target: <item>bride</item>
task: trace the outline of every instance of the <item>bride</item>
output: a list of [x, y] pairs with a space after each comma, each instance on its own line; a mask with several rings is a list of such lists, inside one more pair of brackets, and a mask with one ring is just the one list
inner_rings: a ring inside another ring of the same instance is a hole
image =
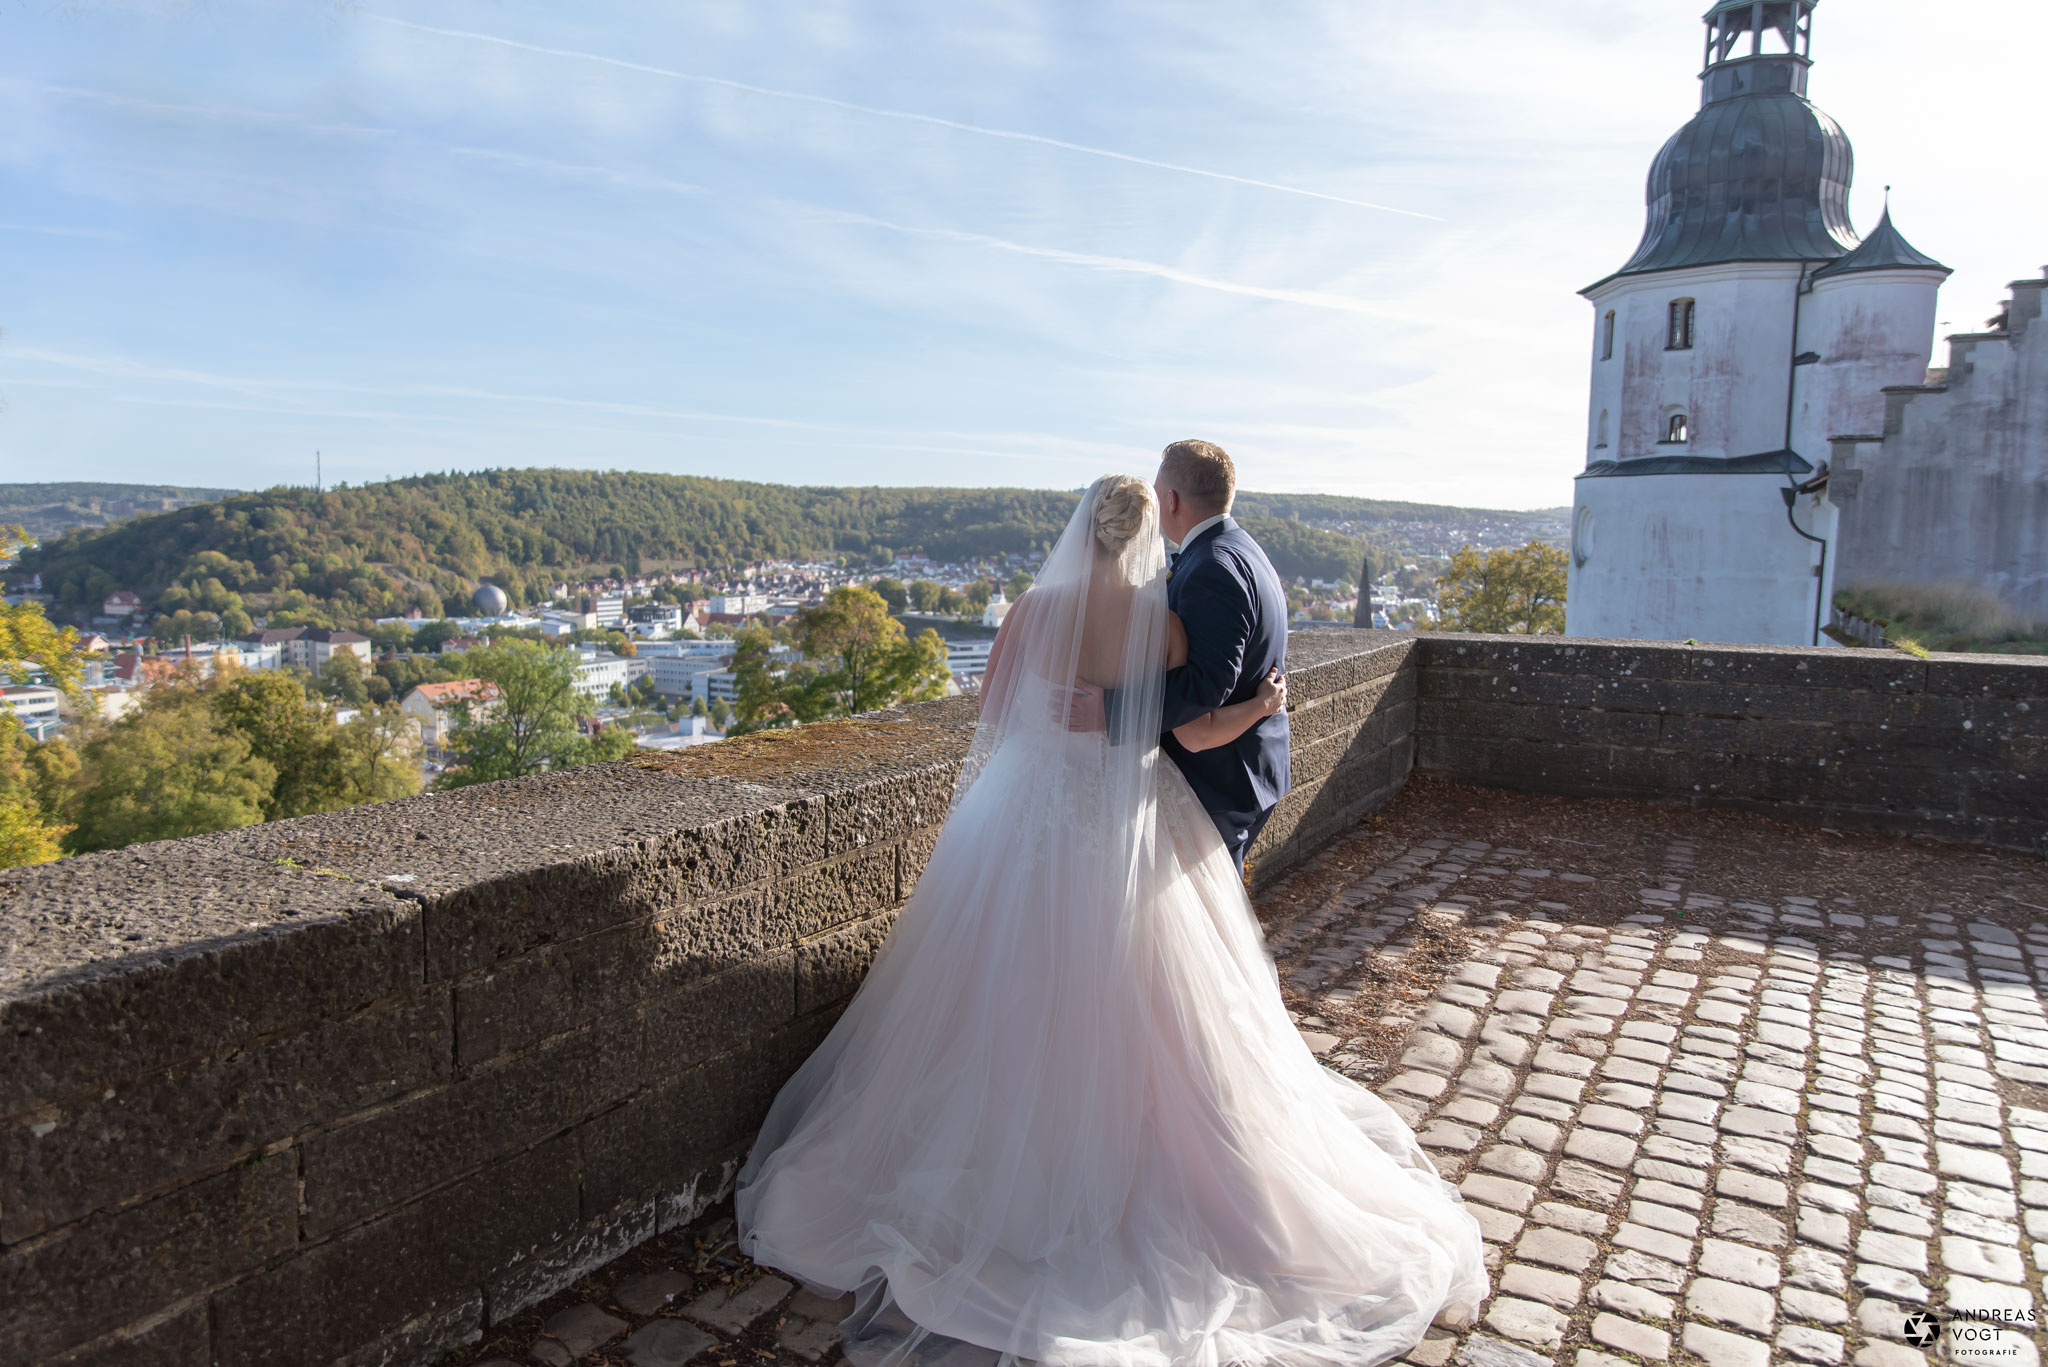
[[[861, 1367], [1058, 1365], [1361, 1367], [1406, 1352], [1447, 1303], [1478, 1304], [1487, 1293], [1480, 1230], [1397, 1115], [1364, 1088], [1322, 1068], [1290, 1022], [1240, 880], [1216, 828], [1157, 744], [1163, 670], [1185, 658], [1186, 635], [1165, 605], [1165, 563], [1152, 490], [1137, 478], [1108, 475], [1091, 486], [1032, 589], [1013, 606], [990, 653], [980, 721], [944, 829], [914, 892], [848, 1011], [776, 1099], [741, 1176], [735, 1203], [745, 1252], [827, 1294], [857, 1293], [844, 1329], [848, 1359]], [[1284, 685], [1272, 678], [1255, 700], [1215, 711], [1174, 733], [1190, 749], [1223, 744], [1284, 703]], [[1118, 738], [1068, 728], [1063, 708], [1079, 684], [1119, 690]]]

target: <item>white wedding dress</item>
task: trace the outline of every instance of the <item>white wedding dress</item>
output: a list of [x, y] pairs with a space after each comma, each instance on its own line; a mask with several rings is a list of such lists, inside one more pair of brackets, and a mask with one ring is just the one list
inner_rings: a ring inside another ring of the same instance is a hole
[[[1008, 627], [954, 808], [909, 903], [844, 1017], [778, 1096], [740, 1179], [736, 1206], [745, 1252], [827, 1294], [858, 1293], [845, 1329], [848, 1359], [862, 1367], [1034, 1363], [1079, 1367], [1263, 1364], [1362, 1367], [1406, 1352], [1447, 1303], [1478, 1304], [1487, 1293], [1480, 1230], [1399, 1117], [1366, 1089], [1321, 1067], [1298, 1036], [1225, 845], [1172, 762], [1158, 762], [1157, 693], [1141, 686], [1163, 658], [1163, 573], [1156, 526], [1107, 555], [1091, 529], [1099, 481]], [[1119, 657], [1133, 744], [1066, 730], [1054, 713], [1076, 677], [1102, 681], [1104, 646]]]

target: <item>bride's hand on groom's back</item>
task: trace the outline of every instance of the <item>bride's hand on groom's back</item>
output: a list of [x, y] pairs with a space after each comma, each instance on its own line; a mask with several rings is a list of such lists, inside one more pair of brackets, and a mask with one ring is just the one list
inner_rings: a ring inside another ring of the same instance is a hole
[[1051, 699], [1051, 721], [1071, 732], [1084, 733], [1104, 732], [1108, 729], [1103, 689], [1083, 683], [1073, 689], [1062, 692], [1056, 690]]
[[1285, 709], [1287, 702], [1287, 689], [1285, 675], [1275, 666], [1261, 680], [1255, 693], [1255, 700], [1259, 702], [1266, 716], [1270, 716]]

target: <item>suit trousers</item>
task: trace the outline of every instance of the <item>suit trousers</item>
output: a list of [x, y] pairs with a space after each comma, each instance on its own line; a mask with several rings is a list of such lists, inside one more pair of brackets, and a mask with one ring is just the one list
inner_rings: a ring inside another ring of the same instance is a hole
[[1210, 815], [1221, 835], [1240, 876], [1244, 875], [1246, 854], [1272, 815], [1273, 809], [1269, 808], [1250, 816], [1248, 820], [1240, 813], [1211, 812]]

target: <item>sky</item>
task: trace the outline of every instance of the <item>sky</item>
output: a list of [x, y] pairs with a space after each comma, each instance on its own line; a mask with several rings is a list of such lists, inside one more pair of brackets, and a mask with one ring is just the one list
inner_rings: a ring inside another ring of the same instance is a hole
[[[1657, 147], [1697, 109], [1702, 0], [1285, 0], [913, 3], [578, 0], [0, 0], [0, 482], [79, 479], [254, 487], [327, 481], [534, 464], [822, 484], [1079, 486], [1105, 470], [1145, 470], [1166, 440], [1202, 435], [1232, 450], [1243, 486], [1511, 508], [1565, 505], [1582, 464], [1592, 309], [1576, 292], [1621, 265], [1641, 235], [1643, 180]], [[1951, 266], [1938, 331], [1971, 331], [2048, 258], [2048, 182], [2029, 172], [2039, 98], [2010, 58], [2048, 43], [2048, 8], [2034, 0], [1972, 0], [1955, 23], [1920, 0], [1827, 0], [1816, 12], [1810, 97], [1843, 124], [1857, 148], [1854, 221], [1867, 231], [1891, 183], [1895, 222], [1913, 243]]]

